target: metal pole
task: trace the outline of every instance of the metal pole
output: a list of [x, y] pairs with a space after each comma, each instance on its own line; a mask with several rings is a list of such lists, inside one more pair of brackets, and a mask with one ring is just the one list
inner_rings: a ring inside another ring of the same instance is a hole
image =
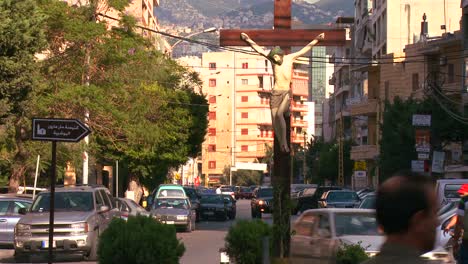
[[52, 141], [52, 162], [51, 166], [52, 170], [50, 180], [50, 187], [51, 185], [50, 194], [50, 200], [49, 221], [49, 231], [48, 252], [48, 263], [51, 264], [53, 263], [53, 247], [54, 225], [54, 211], [55, 203], [54, 205], [55, 193], [56, 171], [56, 146], [57, 142], [56, 141]]
[[236, 131], [236, 100], [236, 54], [234, 51], [233, 56], [234, 60], [233, 67], [233, 73], [234, 77], [233, 81], [232, 100], [232, 118], [231, 116], [232, 122], [232, 142], [231, 153], [232, 151], [231, 157], [231, 161], [230, 176], [229, 183], [232, 187], [232, 168], [236, 166]]
[[37, 160], [35, 175], [34, 186], [32, 199], [34, 200], [36, 191], [37, 181], [39, 167], [40, 159], [40, 155], [38, 155]]
[[306, 142], [307, 138], [306, 136], [307, 134], [304, 130], [303, 135], [304, 133], [304, 139], [303, 156], [303, 170], [304, 184], [308, 183], [307, 182], [306, 177]]
[[119, 162], [117, 159], [116, 164], [116, 197], [119, 197], [119, 191], [118, 193], [119, 189]]

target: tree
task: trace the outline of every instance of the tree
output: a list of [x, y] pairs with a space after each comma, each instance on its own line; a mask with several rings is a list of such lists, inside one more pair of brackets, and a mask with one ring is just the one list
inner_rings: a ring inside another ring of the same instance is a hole
[[[468, 133], [468, 126], [450, 117], [431, 96], [422, 100], [409, 99], [403, 100], [400, 98], [395, 98], [393, 104], [386, 103], [383, 115], [382, 134], [380, 145], [380, 167], [382, 180], [384, 180], [400, 170], [411, 168], [411, 160], [415, 160], [417, 156], [415, 148], [415, 129], [412, 125], [412, 118], [413, 114], [426, 114], [431, 115], [431, 144], [433, 149], [438, 150], [442, 150], [448, 143], [455, 142], [461, 142], [464, 134]], [[455, 113], [459, 113], [453, 104], [446, 107]]]
[[1, 171], [10, 170], [9, 181], [14, 191], [21, 177], [26, 173], [28, 154], [24, 142], [29, 136], [26, 129], [30, 126], [25, 121], [28, 100], [31, 92], [37, 84], [36, 76], [37, 72], [35, 65], [34, 55], [45, 47], [45, 40], [43, 26], [44, 16], [40, 13], [35, 0], [6, 0], [0, 2], [0, 42], [0, 122], [2, 137], [0, 147], [2, 158], [8, 161], [0, 165], [4, 166]]

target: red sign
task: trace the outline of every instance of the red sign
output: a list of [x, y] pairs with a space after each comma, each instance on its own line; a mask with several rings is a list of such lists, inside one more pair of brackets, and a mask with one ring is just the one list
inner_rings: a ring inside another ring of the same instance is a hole
[[195, 186], [199, 186], [200, 184], [200, 178], [198, 177], [197, 176], [194, 180], [194, 182]]

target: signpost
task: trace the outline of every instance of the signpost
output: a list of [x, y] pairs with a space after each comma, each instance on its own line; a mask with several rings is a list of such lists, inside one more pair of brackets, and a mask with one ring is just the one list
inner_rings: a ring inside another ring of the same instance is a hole
[[53, 262], [53, 250], [54, 218], [56, 171], [56, 142], [78, 142], [92, 132], [82, 123], [78, 120], [74, 119], [63, 119], [41, 118], [34, 118], [32, 121], [32, 139], [40, 141], [52, 141], [52, 165], [51, 163], [52, 170], [50, 180], [50, 190], [49, 231], [48, 252], [49, 253], [48, 262], [50, 264]]

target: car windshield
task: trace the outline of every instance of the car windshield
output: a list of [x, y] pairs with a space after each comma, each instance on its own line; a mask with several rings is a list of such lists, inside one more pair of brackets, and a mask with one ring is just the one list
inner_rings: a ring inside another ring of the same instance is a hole
[[372, 196], [365, 198], [361, 203], [359, 207], [359, 208], [366, 209], [374, 209], [376, 208], [375, 201], [376, 203], [376, 198], [375, 196]]
[[205, 196], [202, 196], [201, 201], [202, 204], [212, 204], [223, 203], [223, 198], [219, 195], [209, 195]]
[[162, 199], [157, 199], [155, 204], [154, 207], [163, 209], [168, 208], [184, 209], [188, 209], [189, 207], [186, 199], [166, 198]]
[[181, 198], [185, 197], [185, 194], [183, 190], [179, 189], [162, 189], [164, 190], [160, 190], [158, 194], [158, 198], [165, 197], [181, 197]]
[[261, 188], [260, 190], [259, 188], [258, 195], [260, 197], [272, 197], [273, 195], [273, 189], [271, 188]]
[[[93, 211], [94, 207], [92, 192], [56, 192], [54, 200], [54, 207], [56, 211]], [[50, 193], [40, 193], [37, 197], [31, 208], [31, 212], [45, 212], [50, 211]]]
[[348, 235], [353, 236], [376, 236], [380, 235], [378, 231], [378, 227], [375, 215], [371, 214], [353, 213], [336, 213], [335, 216], [336, 236], [344, 236]]
[[342, 202], [353, 201], [357, 200], [357, 195], [353, 192], [330, 192], [328, 195], [327, 200], [329, 201], [338, 202]]

